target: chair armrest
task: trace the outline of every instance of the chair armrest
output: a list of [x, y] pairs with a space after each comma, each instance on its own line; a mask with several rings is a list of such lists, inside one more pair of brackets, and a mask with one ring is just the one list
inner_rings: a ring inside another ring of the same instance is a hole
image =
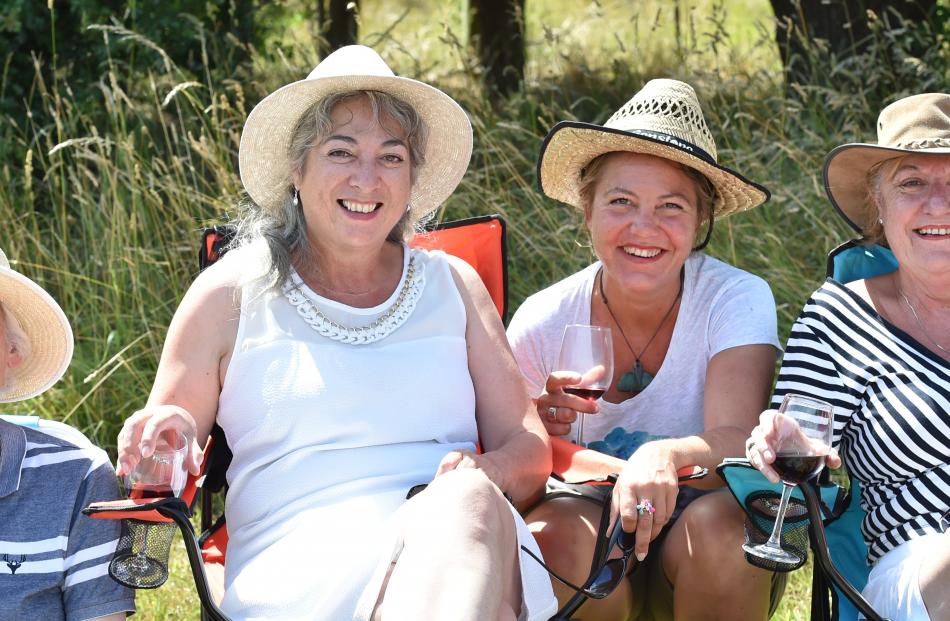
[[94, 519], [132, 519], [149, 522], [162, 523], [173, 523], [173, 519], [162, 514], [157, 509], [166, 507], [174, 508], [187, 515], [187, 507], [180, 498], [159, 498], [157, 499], [126, 499], [93, 503], [82, 509], [82, 513]]
[[[552, 450], [552, 476], [566, 483], [579, 484], [612, 484], [625, 465], [625, 460], [583, 447], [558, 437], [550, 438]], [[681, 483], [701, 478], [707, 475], [707, 469], [697, 466], [686, 466], [677, 471]]]

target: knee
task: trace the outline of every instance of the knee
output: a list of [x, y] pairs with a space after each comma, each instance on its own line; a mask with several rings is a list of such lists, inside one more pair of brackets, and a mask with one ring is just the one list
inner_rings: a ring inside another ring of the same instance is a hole
[[564, 500], [551, 500], [541, 504], [530, 513], [526, 519], [529, 528], [536, 540], [547, 564], [560, 573], [568, 575], [587, 575], [593, 554], [595, 526], [583, 513], [584, 507], [576, 507], [574, 501]]
[[684, 521], [693, 553], [715, 559], [725, 556], [729, 556], [741, 550], [741, 546], [744, 541], [744, 513], [739, 505], [731, 497], [723, 498], [718, 494], [711, 494], [698, 499], [688, 506], [681, 517]]
[[730, 495], [717, 493], [701, 497], [687, 507], [674, 527], [679, 533], [674, 532], [664, 547], [664, 565], [670, 568], [669, 574], [672, 579], [685, 569], [687, 573], [705, 576], [708, 581], [720, 584], [726, 589], [735, 584], [737, 575], [747, 576], [758, 570], [746, 562], [741, 546], [744, 542], [744, 512]]
[[475, 469], [459, 469], [444, 474], [436, 478], [419, 498], [425, 502], [420, 504], [420, 513], [428, 518], [417, 523], [423, 530], [439, 526], [456, 529], [458, 534], [476, 539], [513, 530], [514, 526], [507, 500], [498, 489], [484, 473]]

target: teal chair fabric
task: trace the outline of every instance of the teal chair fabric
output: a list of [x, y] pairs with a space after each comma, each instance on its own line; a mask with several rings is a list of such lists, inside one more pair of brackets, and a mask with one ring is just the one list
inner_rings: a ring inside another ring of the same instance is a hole
[[841, 283], [847, 283], [858, 279], [869, 278], [894, 271], [898, 266], [897, 260], [890, 249], [876, 244], [865, 244], [858, 240], [852, 240], [837, 247], [828, 254], [827, 276]]
[[[868, 580], [869, 568], [866, 561], [868, 549], [861, 533], [861, 523], [865, 515], [860, 506], [860, 486], [856, 480], [851, 479], [847, 502], [841, 513], [825, 524], [825, 534], [837, 568], [846, 579], [859, 591], [863, 590]], [[858, 620], [858, 611], [852, 602], [833, 586], [831, 618], [841, 621]]]

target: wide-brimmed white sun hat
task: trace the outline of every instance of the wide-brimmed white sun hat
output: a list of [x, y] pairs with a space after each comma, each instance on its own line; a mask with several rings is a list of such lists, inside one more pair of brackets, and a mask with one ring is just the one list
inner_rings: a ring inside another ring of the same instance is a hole
[[584, 170], [595, 157], [612, 152], [632, 152], [658, 156], [696, 169], [708, 178], [716, 190], [714, 213], [717, 218], [754, 207], [767, 201], [771, 195], [766, 188], [719, 164], [716, 145], [705, 121], [696, 93], [689, 84], [670, 79], [656, 79], [650, 81], [602, 125], [571, 121], [558, 122], [548, 133], [542, 145], [538, 165], [539, 186], [545, 195], [581, 209], [580, 189]]
[[330, 54], [304, 79], [284, 86], [264, 98], [250, 113], [244, 127], [239, 148], [239, 165], [241, 180], [250, 197], [263, 209], [274, 210], [291, 198], [292, 184], [290, 176], [289, 149], [292, 135], [301, 118], [314, 104], [332, 94], [360, 90], [380, 91], [389, 94], [413, 107], [428, 128], [424, 164], [416, 168], [410, 200], [412, 221], [419, 221], [440, 206], [456, 188], [468, 166], [472, 150], [472, 128], [468, 115], [453, 99], [438, 89], [417, 80], [397, 76], [374, 50], [364, 46], [354, 45], [341, 48]]
[[838, 146], [830, 152], [825, 161], [824, 170], [824, 183], [827, 194], [833, 205], [853, 228], [861, 233], [868, 217], [868, 174], [871, 167], [880, 162], [905, 155], [934, 154], [950, 154], [950, 94], [940, 93], [924, 93], [903, 98], [885, 107], [879, 115], [877, 125], [878, 143], [851, 143]]
[[[7, 371], [8, 380], [5, 388], [0, 388], [0, 402], [10, 402], [24, 400], [40, 394], [57, 382], [66, 371], [73, 353], [73, 335], [69, 322], [60, 306], [45, 290], [32, 280], [11, 268], [6, 255], [0, 249], [0, 300], [4, 313], [13, 318], [12, 325], [14, 331], [19, 330], [28, 342], [28, 348], [20, 365]], [[4, 322], [0, 322], [0, 329], [8, 329]]]

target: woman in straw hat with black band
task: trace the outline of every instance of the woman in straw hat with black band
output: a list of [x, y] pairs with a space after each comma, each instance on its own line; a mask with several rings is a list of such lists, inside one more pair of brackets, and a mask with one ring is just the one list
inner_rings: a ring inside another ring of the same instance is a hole
[[[480, 279], [471, 267], [446, 255], [411, 249], [405, 243], [415, 224], [430, 215], [454, 190], [468, 165], [473, 135], [467, 115], [450, 97], [428, 85], [395, 75], [372, 49], [352, 45], [330, 54], [307, 78], [278, 89], [254, 108], [245, 125], [239, 154], [242, 181], [253, 203], [236, 247], [195, 281], [173, 319], [148, 405], [128, 419], [119, 439], [119, 462], [124, 472], [150, 451], [161, 431], [174, 428], [193, 437], [189, 462], [197, 470], [201, 448], [215, 420], [223, 429], [233, 452], [226, 509], [230, 537], [222, 608], [236, 619], [548, 619], [557, 607], [547, 574], [518, 547], [537, 549], [524, 523], [505, 497], [526, 498], [542, 486], [551, 464], [547, 440], [506, 343], [502, 324]], [[407, 500], [407, 491], [427, 482], [428, 488]]]
[[[878, 143], [845, 144], [833, 150], [825, 161], [824, 174], [826, 192], [835, 208], [868, 241], [888, 246], [897, 260], [897, 269], [844, 284], [828, 279], [810, 298], [792, 329], [773, 399], [774, 406], [788, 393], [813, 395], [834, 405], [834, 446], [841, 453], [850, 475], [860, 483], [862, 508], [868, 513], [862, 524], [871, 572], [863, 593], [880, 615], [897, 621], [950, 620], [950, 420], [950, 94], [930, 93], [903, 98], [882, 109], [877, 126]], [[747, 455], [773, 482], [775, 411], [766, 411], [748, 441]], [[832, 453], [827, 465], [837, 467], [842, 459]]]
[[[578, 414], [587, 414], [582, 441], [589, 447], [628, 460], [612, 493], [624, 530], [636, 533], [636, 557], [641, 561], [626, 582], [605, 600], [584, 604], [588, 619], [672, 618], [683, 619], [764, 619], [781, 594], [781, 581], [745, 562], [742, 552], [743, 516], [733, 498], [725, 492], [703, 495], [697, 489], [678, 489], [676, 470], [692, 464], [712, 469], [725, 457], [739, 454], [768, 393], [778, 347], [774, 301], [766, 282], [702, 253], [716, 220], [766, 202], [768, 191], [718, 163], [714, 142], [692, 87], [676, 80], [652, 80], [602, 126], [577, 122], [560, 122], [547, 134], [537, 167], [543, 193], [582, 210], [598, 262], [527, 299], [511, 321], [507, 334], [549, 433], [576, 438]], [[603, 494], [597, 487], [557, 487], [526, 517], [553, 569], [582, 582], [592, 553]], [[589, 401], [564, 391], [582, 378], [556, 367], [561, 334], [566, 324], [592, 324], [612, 329], [615, 375], [602, 401]], [[722, 486], [716, 476], [704, 485]]]

